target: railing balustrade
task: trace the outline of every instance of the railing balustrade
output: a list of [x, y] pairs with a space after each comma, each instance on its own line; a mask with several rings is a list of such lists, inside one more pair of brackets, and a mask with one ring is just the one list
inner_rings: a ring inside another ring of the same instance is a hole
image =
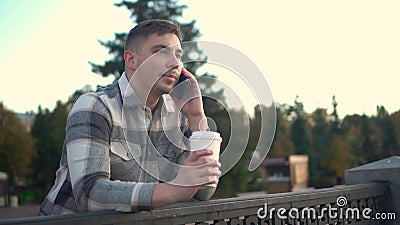
[[[346, 171], [345, 175], [346, 185], [337, 186], [332, 188], [316, 189], [299, 192], [291, 192], [275, 194], [268, 194], [256, 196], [219, 199], [202, 202], [189, 202], [177, 204], [155, 210], [135, 213], [123, 213], [112, 211], [107, 211], [57, 216], [36, 217], [0, 220], [0, 224], [16, 224], [47, 225], [60, 224], [64, 225], [75, 224], [83, 225], [88, 224], [110, 225], [135, 224], [145, 225], [190, 224], [254, 225], [258, 224], [279, 225], [323, 225], [350, 224], [354, 225], [363, 224], [400, 224], [399, 211], [400, 175], [400, 157], [396, 156]], [[391, 217], [384, 220], [378, 220], [374, 217], [383, 212], [390, 213]], [[371, 176], [365, 174], [372, 174]]]

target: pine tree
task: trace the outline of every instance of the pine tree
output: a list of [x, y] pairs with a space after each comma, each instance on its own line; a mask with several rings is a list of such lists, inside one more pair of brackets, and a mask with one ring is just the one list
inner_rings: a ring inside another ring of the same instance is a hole
[[[187, 6], [178, 4], [178, 1], [174, 0], [158, 0], [144, 1], [146, 0], [128, 1], [124, 1], [114, 4], [118, 7], [124, 7], [130, 11], [133, 24], [136, 24], [149, 19], [163, 19], [172, 21], [180, 24], [181, 29], [183, 36], [183, 41], [195, 41], [200, 35], [200, 31], [195, 26], [196, 21], [192, 20], [191, 22], [185, 23], [179, 22], [179, 19], [182, 15], [183, 11]], [[123, 52], [124, 44], [127, 33], [115, 33], [115, 39], [110, 41], [100, 41], [101, 45], [108, 49], [108, 53], [112, 57], [101, 65], [90, 62], [92, 66], [92, 71], [105, 77], [112, 75], [117, 79], [119, 78], [124, 70], [124, 65]], [[191, 61], [204, 60], [204, 56], [195, 43], [193, 44], [185, 44], [183, 49], [185, 53], [183, 57], [182, 61]], [[201, 62], [194, 62], [189, 65], [185, 65], [190, 71], [195, 72], [200, 65], [204, 64]], [[189, 52], [196, 52], [199, 54], [189, 54]], [[195, 58], [189, 58], [189, 56], [193, 57]]]
[[47, 109], [43, 110], [39, 107], [34, 123], [32, 127], [31, 135], [35, 138], [37, 151], [37, 157], [36, 157], [33, 169], [35, 176], [35, 193], [41, 200], [49, 190], [54, 182], [55, 173], [59, 165], [61, 155], [63, 142], [65, 138], [65, 132], [66, 120], [68, 112], [68, 104], [62, 104], [61, 101], [58, 101], [54, 110], [51, 112]]
[[395, 112], [390, 115], [390, 120], [394, 128], [395, 137], [397, 141], [397, 149], [395, 149], [394, 154], [395, 155], [400, 155], [400, 110]]
[[300, 96], [296, 96], [295, 103], [294, 101], [294, 106], [291, 106], [288, 112], [288, 115], [293, 118], [292, 119], [291, 135], [291, 139], [295, 147], [295, 153], [298, 154], [308, 154], [310, 150], [310, 142], [307, 130], [307, 117], [306, 113], [304, 109], [303, 103], [298, 100]]
[[[276, 113], [277, 117], [276, 124], [276, 128], [275, 137], [271, 147], [271, 149], [268, 155], [268, 156], [273, 157], [286, 157], [290, 155], [295, 153], [295, 148], [290, 136], [291, 129], [289, 119], [288, 121], [287, 114], [288, 106], [286, 105], [277, 105], [276, 108]], [[257, 119], [257, 117], [254, 118]]]
[[388, 111], [382, 106], [378, 106], [377, 109], [377, 115], [376, 119], [382, 131], [382, 151], [380, 155], [379, 156], [378, 155], [376, 160], [387, 157], [392, 156], [399, 152], [399, 146], [397, 142], [395, 128], [390, 118]]

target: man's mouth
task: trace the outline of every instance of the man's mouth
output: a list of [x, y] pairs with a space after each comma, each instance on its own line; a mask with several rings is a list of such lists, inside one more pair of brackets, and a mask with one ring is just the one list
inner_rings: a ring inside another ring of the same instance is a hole
[[175, 75], [171, 73], [168, 73], [161, 76], [172, 78], [177, 79], [177, 75], [176, 77]]

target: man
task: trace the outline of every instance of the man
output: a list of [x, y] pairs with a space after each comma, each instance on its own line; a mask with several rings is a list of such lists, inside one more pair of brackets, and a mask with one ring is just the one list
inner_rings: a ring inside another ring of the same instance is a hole
[[[206, 149], [186, 155], [187, 138], [182, 133], [208, 129], [198, 84], [193, 75], [179, 64], [182, 54], [180, 29], [177, 25], [165, 20], [151, 20], [140, 23], [130, 31], [126, 39], [124, 55], [125, 71], [118, 81], [97, 92], [84, 94], [74, 103], [67, 120], [65, 140], [59, 169], [57, 170], [55, 183], [41, 205], [39, 215], [49, 215], [102, 210], [135, 211], [148, 210], [187, 200], [194, 197], [200, 200], [210, 199], [216, 188], [201, 188], [201, 183], [217, 184], [220, 173], [220, 163], [209, 158], [213, 151]], [[185, 76], [188, 80], [185, 87], [184, 98], [178, 98], [173, 90], [180, 76]], [[181, 162], [184, 166], [178, 166], [176, 162]]]

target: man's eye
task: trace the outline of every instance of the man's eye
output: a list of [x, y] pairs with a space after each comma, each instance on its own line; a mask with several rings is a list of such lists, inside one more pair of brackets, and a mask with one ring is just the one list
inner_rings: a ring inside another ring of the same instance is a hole
[[168, 50], [166, 49], [162, 49], [157, 52], [164, 55], [168, 53]]
[[182, 55], [180, 54], [178, 54], [176, 55], [177, 59], [182, 59]]

